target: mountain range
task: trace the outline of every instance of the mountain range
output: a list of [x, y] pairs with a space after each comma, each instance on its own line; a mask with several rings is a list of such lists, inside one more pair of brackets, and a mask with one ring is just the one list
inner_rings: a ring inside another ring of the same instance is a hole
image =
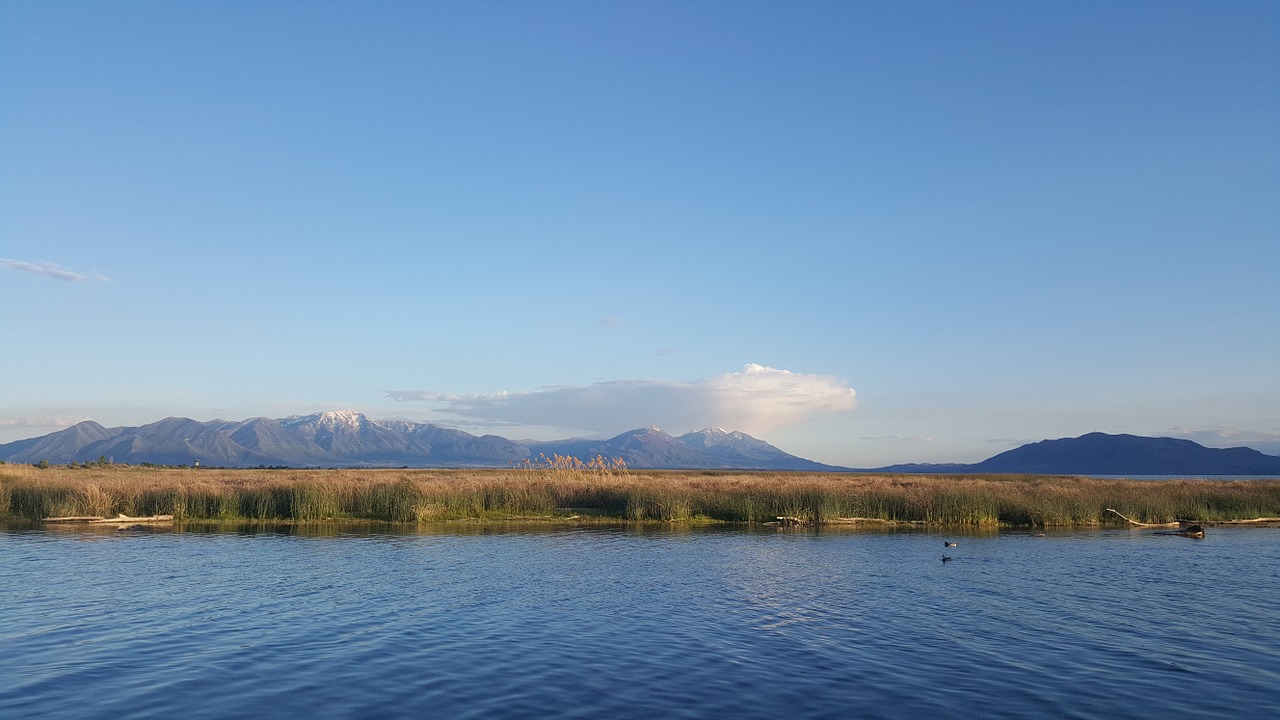
[[[45, 436], [0, 444], [0, 460], [12, 463], [70, 463], [106, 459], [116, 463], [237, 467], [507, 467], [555, 455], [623, 460], [634, 469], [706, 469], [845, 472], [851, 468], [828, 465], [794, 456], [745, 433], [711, 428], [674, 436], [656, 427], [632, 430], [604, 440], [515, 441], [495, 435], [478, 436], [459, 430], [405, 420], [374, 420], [351, 410], [274, 419], [256, 418], [239, 421], [201, 421], [174, 417], [138, 427], [107, 428], [91, 420]], [[1082, 436], [1030, 443], [974, 464], [905, 464], [865, 469], [876, 472], [953, 474], [1002, 473], [1101, 475], [1280, 475], [1280, 458], [1246, 448], [1211, 449], [1188, 440], [1091, 433]]]
[[52, 434], [0, 445], [0, 459], [7, 462], [60, 464], [107, 459], [115, 463], [239, 467], [277, 466], [315, 467], [505, 467], [558, 454], [587, 460], [594, 457], [620, 458], [636, 469], [743, 469], [805, 471], [838, 471], [846, 469], [796, 457], [744, 433], [711, 428], [675, 437], [655, 427], [629, 431], [606, 440], [515, 441], [494, 435], [478, 436], [432, 424], [400, 420], [374, 420], [351, 410], [275, 419], [256, 418], [240, 421], [198, 421], [176, 416], [138, 427], [108, 428], [89, 420]]

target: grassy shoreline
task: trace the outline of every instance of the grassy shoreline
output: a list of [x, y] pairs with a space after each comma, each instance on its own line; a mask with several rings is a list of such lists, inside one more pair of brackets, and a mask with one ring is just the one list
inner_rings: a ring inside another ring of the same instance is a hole
[[375, 521], [398, 522], [482, 521], [764, 523], [792, 517], [800, 524], [897, 523], [986, 527], [1077, 527], [1126, 524], [1105, 509], [1112, 508], [1141, 523], [1181, 521], [1218, 522], [1280, 516], [1280, 480], [1189, 480], [1143, 481], [1054, 476], [994, 475], [925, 476], [921, 475], [651, 471], [579, 466], [482, 470], [254, 470], [142, 468], [121, 466], [61, 467], [0, 466], [0, 517], [31, 520], [64, 515], [174, 515], [178, 521], [289, 522]]

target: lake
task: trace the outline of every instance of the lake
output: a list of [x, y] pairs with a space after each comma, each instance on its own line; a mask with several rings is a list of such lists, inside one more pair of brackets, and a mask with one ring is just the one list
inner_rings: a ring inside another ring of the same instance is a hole
[[1155, 535], [1149, 530], [1017, 531], [977, 533], [755, 530], [735, 528], [461, 526], [412, 530], [346, 526], [291, 530], [113, 532], [9, 527], [0, 536], [0, 717], [118, 718], [701, 717], [772, 718], [1045, 717], [1280, 717], [1280, 529], [1211, 527], [1203, 541]]

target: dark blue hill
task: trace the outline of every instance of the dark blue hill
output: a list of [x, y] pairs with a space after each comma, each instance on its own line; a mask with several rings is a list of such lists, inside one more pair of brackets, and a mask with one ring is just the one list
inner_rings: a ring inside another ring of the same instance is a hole
[[1114, 435], [1095, 432], [1078, 437], [1048, 440], [1027, 444], [974, 464], [896, 465], [877, 469], [888, 472], [931, 473], [1016, 473], [1039, 474], [1120, 475], [1280, 475], [1280, 458], [1242, 447], [1222, 449], [1208, 448], [1189, 440], [1145, 437], [1123, 434]]

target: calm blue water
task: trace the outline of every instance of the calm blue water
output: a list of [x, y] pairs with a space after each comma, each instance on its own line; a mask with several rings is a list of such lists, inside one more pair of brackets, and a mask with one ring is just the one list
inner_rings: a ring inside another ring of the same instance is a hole
[[[48, 532], [34, 529], [0, 532], [0, 717], [120, 718], [669, 717], [1197, 717], [1280, 716], [1280, 530], [1212, 528], [1202, 542], [1126, 530], [971, 535], [713, 530], [492, 528], [467, 534], [350, 534]], [[959, 544], [942, 564], [944, 537]]]

